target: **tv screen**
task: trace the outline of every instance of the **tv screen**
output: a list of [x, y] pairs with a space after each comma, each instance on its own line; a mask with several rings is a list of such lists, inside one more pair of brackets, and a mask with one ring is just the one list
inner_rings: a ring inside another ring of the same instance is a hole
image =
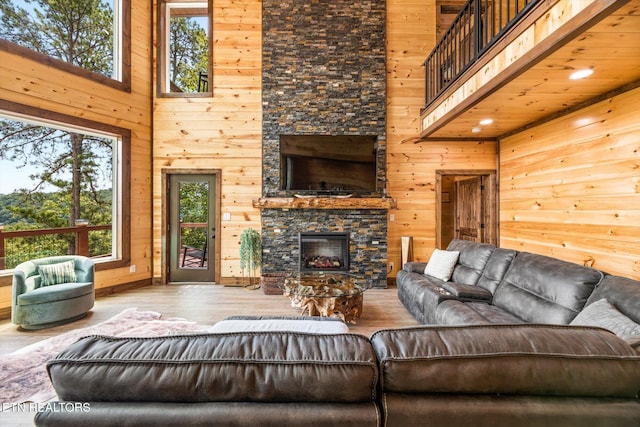
[[334, 194], [355, 193], [374, 193], [377, 189], [377, 136], [331, 135], [280, 135], [280, 144], [281, 190], [285, 190], [308, 194], [313, 193], [319, 194], [324, 193]]

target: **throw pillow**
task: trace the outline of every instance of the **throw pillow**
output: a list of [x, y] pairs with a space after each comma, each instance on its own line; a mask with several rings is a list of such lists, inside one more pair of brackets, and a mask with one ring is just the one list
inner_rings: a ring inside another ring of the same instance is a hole
[[432, 276], [445, 281], [449, 280], [457, 263], [460, 252], [458, 251], [448, 251], [437, 249], [435, 249], [431, 256], [427, 265], [424, 270], [424, 274]]
[[47, 286], [76, 281], [75, 266], [73, 259], [65, 262], [38, 266], [38, 270], [41, 277], [41, 286]]
[[619, 311], [605, 299], [600, 299], [583, 309], [574, 319], [570, 324], [572, 325], [591, 326], [601, 327], [609, 330], [624, 339], [629, 338], [635, 335], [640, 335], [640, 324], [636, 323]]

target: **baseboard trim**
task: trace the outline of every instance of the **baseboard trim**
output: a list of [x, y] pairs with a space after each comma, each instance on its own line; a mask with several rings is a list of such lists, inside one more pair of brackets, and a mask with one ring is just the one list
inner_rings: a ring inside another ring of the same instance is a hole
[[[149, 286], [152, 284], [151, 279], [146, 279], [138, 281], [123, 284], [110, 286], [101, 288], [95, 290], [95, 294], [96, 298], [98, 298], [110, 295], [121, 292], [125, 292], [131, 290]], [[0, 308], [0, 320], [11, 319], [11, 307]]]
[[152, 284], [152, 279], [150, 278], [133, 282], [129, 282], [124, 284], [116, 285], [100, 288], [95, 290], [95, 294], [96, 298], [98, 298], [114, 294], [153, 285]]

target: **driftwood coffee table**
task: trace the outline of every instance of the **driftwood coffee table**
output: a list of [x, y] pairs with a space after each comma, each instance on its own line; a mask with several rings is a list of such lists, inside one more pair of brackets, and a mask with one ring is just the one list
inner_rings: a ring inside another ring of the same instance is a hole
[[337, 272], [309, 272], [289, 276], [285, 278], [282, 287], [284, 294], [290, 298], [292, 306], [296, 308], [301, 308], [301, 315], [332, 317], [337, 317], [346, 322], [356, 323], [362, 313], [363, 299], [363, 292], [369, 288], [364, 281], [349, 273]]

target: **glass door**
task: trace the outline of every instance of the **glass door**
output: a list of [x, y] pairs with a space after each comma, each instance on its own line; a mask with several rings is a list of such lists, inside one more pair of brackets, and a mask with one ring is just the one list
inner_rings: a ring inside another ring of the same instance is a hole
[[214, 282], [216, 218], [215, 205], [215, 175], [209, 175], [171, 174], [169, 180], [169, 282]]

